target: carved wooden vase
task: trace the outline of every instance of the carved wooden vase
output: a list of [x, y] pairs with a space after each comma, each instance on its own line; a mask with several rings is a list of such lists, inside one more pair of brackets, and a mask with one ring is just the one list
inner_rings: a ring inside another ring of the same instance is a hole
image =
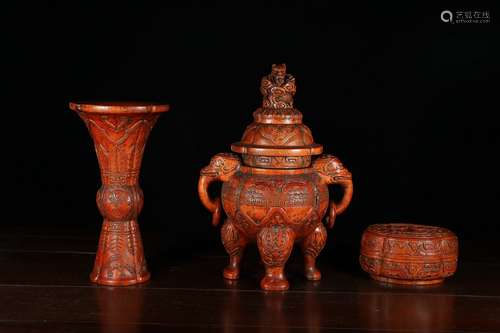
[[97, 205], [104, 219], [94, 266], [90, 278], [92, 282], [105, 285], [119, 285], [123, 286], [149, 281], [150, 274], [147, 269], [137, 218], [143, 206], [143, 194], [138, 181], [143, 152], [149, 134], [161, 112], [165, 112], [169, 110], [169, 105], [162, 105], [131, 103], [100, 103], [96, 104], [82, 103], [70, 103], [70, 108], [78, 113], [85, 123], [93, 139], [101, 173], [102, 185], [97, 194]]
[[[312, 161], [312, 156], [322, 154], [322, 146], [313, 142], [311, 131], [302, 122], [302, 113], [293, 107], [293, 96], [296, 90], [295, 79], [287, 73], [284, 65], [273, 65], [271, 74], [262, 79], [260, 89], [263, 95], [263, 106], [254, 112], [254, 122], [247, 127], [240, 142], [232, 144], [231, 151], [242, 154], [242, 161], [236, 154], [224, 153], [215, 155], [208, 166], [201, 170], [198, 188], [200, 198], [205, 207], [212, 213], [212, 225], [219, 224], [223, 206], [227, 216], [221, 231], [223, 244], [230, 257], [229, 264], [222, 273], [226, 279], [238, 279], [243, 251], [248, 243], [256, 241], [266, 271], [260, 285], [265, 290], [287, 290], [289, 285], [284, 273], [284, 266], [296, 241], [302, 246], [305, 262], [305, 276], [310, 280], [319, 280], [321, 275], [315, 264], [316, 259], [326, 242], [327, 233], [322, 221], [328, 209], [327, 225], [332, 228], [336, 215], [344, 211], [350, 203], [353, 191], [351, 174], [335, 156], [324, 155]], [[339, 184], [343, 189], [343, 197], [338, 204], [329, 200], [329, 184]], [[222, 181], [222, 198], [209, 198], [208, 187], [214, 181]]]

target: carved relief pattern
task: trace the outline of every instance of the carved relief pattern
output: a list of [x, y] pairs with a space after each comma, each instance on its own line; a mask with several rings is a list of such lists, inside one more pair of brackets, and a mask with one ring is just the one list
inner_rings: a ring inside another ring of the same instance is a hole
[[[394, 255], [410, 257], [431, 256], [454, 256], [458, 251], [458, 241], [455, 235], [448, 230], [443, 228], [428, 226], [415, 226], [418, 231], [414, 234], [410, 233], [408, 225], [402, 224], [400, 226], [393, 224], [383, 229], [376, 227], [380, 225], [370, 226], [362, 239], [362, 247], [367, 251], [381, 255]], [[400, 230], [404, 228], [406, 232], [400, 232], [390, 233], [390, 230]], [[384, 233], [379, 235], [380, 230], [384, 230]], [[371, 236], [372, 231], [377, 236]]]
[[316, 228], [309, 235], [304, 238], [302, 245], [303, 250], [305, 254], [310, 256], [316, 258], [325, 246], [327, 237], [327, 233], [326, 229], [323, 224], [317, 222]]
[[255, 226], [261, 224], [259, 223], [261, 222], [252, 220], [252, 219], [244, 214], [239, 210], [238, 210], [235, 215], [235, 222], [234, 222], [238, 227], [238, 228], [242, 230], [247, 237], [252, 237], [258, 230]]
[[230, 153], [219, 153], [212, 158], [209, 165], [203, 168], [200, 173], [203, 176], [207, 176], [211, 177], [220, 178], [224, 181], [226, 180], [239, 169], [241, 163], [239, 158], [237, 155]]
[[302, 123], [302, 113], [298, 110], [294, 108], [275, 109], [267, 108], [259, 108], [253, 113], [254, 121], [260, 123], [274, 123], [291, 124]]
[[403, 280], [412, 281], [441, 279], [452, 275], [456, 272], [457, 262], [454, 260], [443, 261], [437, 262], [422, 263], [399, 262], [389, 261], [377, 258], [372, 258], [364, 256], [360, 256], [360, 264], [363, 270], [373, 275], [386, 277]]
[[[328, 191], [325, 185], [319, 184], [319, 178], [314, 174], [303, 174], [286, 177], [267, 175], [254, 175], [250, 178], [239, 172], [227, 183], [223, 185], [224, 208], [235, 224], [245, 235], [254, 235], [258, 229], [274, 222], [279, 211], [279, 218], [283, 219], [285, 224], [289, 224], [299, 236], [306, 232], [312, 231], [311, 223], [317, 223], [325, 213], [328, 202]], [[224, 198], [234, 198], [229, 200]]]
[[258, 167], [265, 168], [280, 168], [284, 169], [295, 168], [303, 168], [308, 167], [311, 163], [311, 156], [265, 156], [255, 155], [243, 154], [243, 160], [245, 165]]
[[305, 237], [315, 230], [318, 224], [322, 223], [321, 222], [320, 213], [316, 210], [311, 210], [310, 213], [305, 219], [300, 228], [299, 227], [300, 232], [297, 233], [300, 235], [305, 235]]
[[261, 258], [264, 264], [269, 267], [279, 267], [284, 265], [290, 255], [294, 242], [294, 234], [292, 230], [285, 225], [275, 224], [273, 226], [264, 228], [258, 233], [257, 239], [257, 243]]
[[143, 195], [138, 183], [138, 178], [145, 145], [149, 134], [159, 115], [155, 114], [104, 114], [77, 112], [85, 122], [93, 139], [101, 171], [102, 185], [97, 194], [96, 200], [99, 209], [104, 218], [97, 254], [91, 278], [96, 283], [116, 285], [126, 285], [146, 281], [149, 277], [144, 256], [142, 242], [137, 222], [137, 217], [143, 207]]
[[265, 108], [281, 109], [286, 108], [293, 108], [293, 96], [296, 91], [295, 78], [291, 75], [286, 73], [286, 68], [285, 64], [281, 64], [277, 65], [273, 65], [272, 68], [271, 74], [264, 76], [261, 82], [260, 90], [264, 97], [262, 106]]
[[337, 157], [328, 154], [324, 154], [316, 159], [313, 163], [313, 168], [317, 171], [319, 175], [325, 179], [328, 184], [332, 184], [338, 182], [346, 180], [352, 180], [352, 175]]
[[127, 184], [131, 185], [137, 182], [138, 177], [145, 145], [151, 129], [154, 125], [158, 117], [158, 114], [133, 115], [110, 115], [92, 114], [79, 112], [80, 117], [84, 118], [92, 138], [93, 137], [101, 171], [101, 175], [103, 184]]
[[222, 242], [227, 252], [231, 256], [241, 256], [242, 248], [241, 244], [242, 240], [241, 239], [238, 231], [232, 222], [229, 220], [224, 223], [221, 229], [221, 234]]
[[98, 190], [96, 200], [100, 213], [107, 219], [113, 221], [125, 221], [131, 219], [136, 219], [142, 208], [143, 204], [143, 195], [142, 191], [138, 185], [118, 185], [114, 184], [108, 185], [103, 184], [103, 186]]
[[[303, 243], [305, 258], [305, 276], [310, 280], [320, 280], [321, 274], [315, 265], [315, 258], [323, 248], [326, 241], [326, 230], [321, 221], [330, 206], [328, 225], [332, 227], [335, 216], [345, 210], [351, 201], [353, 190], [351, 175], [335, 157], [327, 156], [318, 159], [311, 169], [312, 156], [322, 154], [323, 146], [315, 144], [310, 129], [302, 123], [302, 113], [294, 107], [293, 98], [296, 91], [295, 77], [286, 73], [286, 65], [273, 65], [271, 73], [262, 78], [260, 89], [263, 96], [262, 107], [253, 112], [254, 122], [246, 128], [241, 141], [231, 144], [231, 151], [243, 154], [243, 166], [235, 155], [215, 155], [208, 167], [202, 169], [198, 185], [198, 191], [201, 202], [212, 214], [212, 225], [220, 216], [220, 201], [209, 198], [206, 191], [211, 181], [222, 180], [222, 206], [232, 224], [224, 225], [222, 232], [223, 243], [231, 257], [229, 265], [224, 271], [224, 277], [235, 280], [239, 273], [238, 243], [256, 240], [266, 272], [260, 286], [266, 290], [285, 290], [289, 287], [284, 274], [284, 265], [289, 256], [295, 241]], [[327, 185], [338, 181], [344, 190], [340, 202], [329, 202], [329, 193]]]
[[264, 178], [256, 178], [250, 183], [248, 183], [242, 194], [241, 204], [248, 205], [263, 207], [300, 207], [313, 205], [315, 200], [311, 182], [311, 177], [297, 177], [291, 178], [267, 176]]
[[383, 249], [382, 253], [396, 254], [400, 255], [411, 256], [423, 256], [444, 255], [448, 255], [456, 253], [457, 249], [457, 243], [454, 241], [450, 241], [446, 240], [442, 241], [436, 241], [408, 240], [404, 242], [394, 239], [386, 239]]
[[302, 123], [302, 116], [301, 112], [293, 107], [293, 97], [296, 91], [295, 79], [290, 74], [286, 74], [286, 67], [283, 63], [282, 65], [273, 65], [271, 74], [267, 75], [262, 79], [260, 88], [263, 98], [262, 108], [258, 108], [253, 114], [255, 122], [259, 123], [274, 124], [298, 124]]
[[275, 146], [306, 146], [314, 143], [311, 131], [306, 125], [302, 124], [279, 125], [275, 124], [266, 124], [254, 122], [247, 127], [242, 137], [241, 141], [247, 144]]
[[432, 226], [428, 226], [411, 224], [404, 224], [377, 224], [369, 226], [367, 230], [374, 233], [380, 234], [386, 236], [396, 236], [424, 238], [440, 236], [453, 236], [454, 234], [450, 231], [444, 228]]
[[451, 275], [456, 271], [458, 251], [458, 240], [452, 232], [446, 229], [437, 227], [403, 224], [370, 225], [363, 235], [361, 245], [360, 263], [363, 269], [373, 275], [411, 281], [441, 279]]
[[244, 205], [248, 205], [262, 207], [266, 207], [267, 205], [266, 197], [264, 191], [260, 190], [257, 186], [253, 186], [246, 189], [243, 198], [242, 202]]
[[149, 275], [147, 269], [146, 262], [143, 251], [141, 238], [136, 220], [118, 222], [105, 220], [101, 232], [98, 250], [96, 258], [96, 264], [90, 278], [96, 283], [100, 279], [105, 279], [111, 281], [124, 281], [135, 280]]

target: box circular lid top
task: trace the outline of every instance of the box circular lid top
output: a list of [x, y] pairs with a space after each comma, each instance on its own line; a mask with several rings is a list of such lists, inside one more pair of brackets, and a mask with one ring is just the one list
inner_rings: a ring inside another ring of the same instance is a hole
[[310, 129], [302, 123], [302, 113], [293, 106], [293, 97], [296, 91], [295, 77], [286, 73], [286, 64], [280, 64], [272, 66], [271, 74], [262, 77], [260, 88], [263, 98], [262, 106], [253, 113], [254, 122], [247, 127], [240, 141], [231, 145], [231, 150], [238, 153], [254, 155], [277, 156], [308, 156], [322, 154], [323, 146], [314, 142]]

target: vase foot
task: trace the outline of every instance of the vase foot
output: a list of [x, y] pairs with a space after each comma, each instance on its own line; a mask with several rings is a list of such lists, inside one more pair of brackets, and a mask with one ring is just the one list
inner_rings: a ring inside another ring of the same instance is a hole
[[99, 276], [92, 273], [90, 274], [90, 278], [91, 282], [97, 284], [101, 285], [114, 286], [128, 286], [132, 285], [145, 283], [149, 281], [150, 279], [150, 273], [148, 272], [143, 275], [139, 277], [132, 279], [126, 279], [122, 280], [116, 279], [107, 279]]
[[103, 224], [100, 239], [93, 270], [90, 276], [91, 281], [98, 284], [109, 285], [129, 285], [141, 283], [148, 281], [150, 277], [144, 256], [143, 247], [138, 225], [136, 220], [126, 221], [111, 221], [105, 220]]

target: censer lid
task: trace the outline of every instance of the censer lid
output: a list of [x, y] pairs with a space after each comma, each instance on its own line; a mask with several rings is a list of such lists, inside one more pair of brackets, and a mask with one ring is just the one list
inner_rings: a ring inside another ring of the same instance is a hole
[[231, 144], [231, 150], [238, 153], [265, 156], [308, 156], [322, 154], [323, 146], [314, 142], [310, 129], [302, 123], [302, 113], [297, 109], [293, 107], [293, 97], [296, 91], [295, 78], [291, 75], [286, 73], [286, 64], [272, 65], [272, 70], [270, 74], [263, 77], [261, 81], [260, 90], [263, 95], [262, 107], [253, 112], [254, 122], [247, 127], [240, 142]]

